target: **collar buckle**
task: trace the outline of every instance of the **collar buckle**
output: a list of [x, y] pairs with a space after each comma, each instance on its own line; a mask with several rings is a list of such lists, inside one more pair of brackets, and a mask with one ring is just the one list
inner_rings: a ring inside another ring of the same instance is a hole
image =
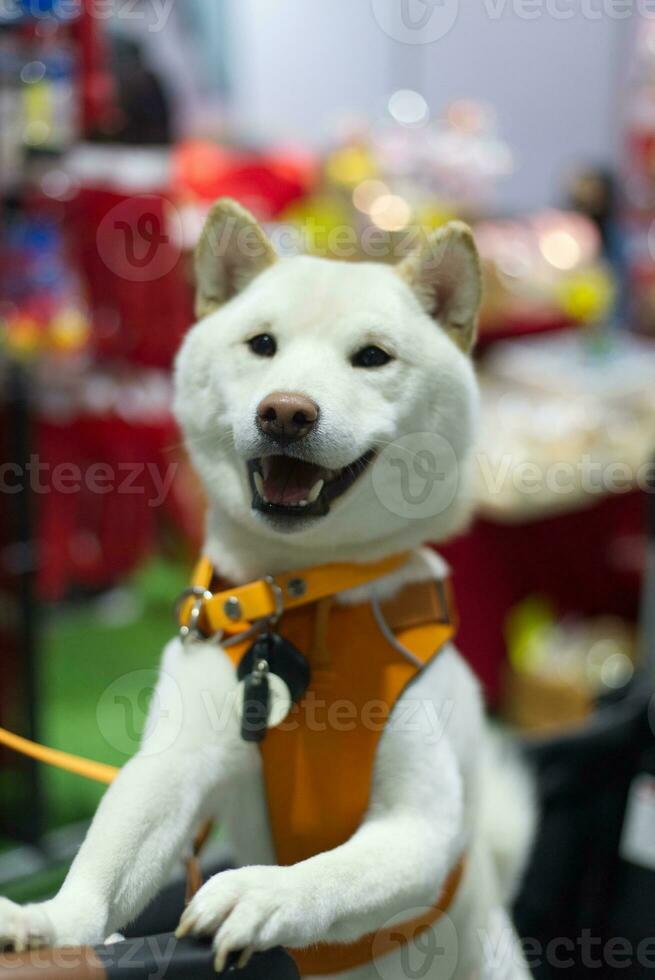
[[[179, 625], [179, 635], [184, 646], [193, 640], [201, 639], [206, 640], [214, 639], [216, 635], [212, 636], [205, 636], [200, 629], [200, 620], [204, 603], [214, 598], [212, 592], [200, 586], [194, 585], [184, 589], [177, 598], [175, 606], [175, 615]], [[184, 607], [189, 598], [194, 600], [189, 610], [187, 622], [181, 622]]]
[[267, 619], [269, 625], [274, 625], [279, 621], [285, 610], [284, 594], [282, 588], [272, 576], [268, 575], [263, 579], [271, 590], [274, 602], [275, 610]]

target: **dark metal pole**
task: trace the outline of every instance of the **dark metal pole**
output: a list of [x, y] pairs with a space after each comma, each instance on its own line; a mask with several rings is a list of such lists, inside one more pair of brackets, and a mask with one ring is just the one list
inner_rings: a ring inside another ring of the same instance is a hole
[[655, 459], [654, 457], [649, 473], [647, 499], [646, 503], [647, 511], [647, 548], [641, 605], [640, 626], [640, 656], [642, 664], [649, 674], [651, 678], [655, 678]]
[[[16, 628], [18, 667], [17, 676], [20, 698], [23, 704], [22, 719], [24, 734], [31, 739], [38, 740], [38, 716], [37, 653], [38, 615], [35, 587], [36, 561], [36, 538], [33, 517], [33, 501], [28, 478], [31, 447], [31, 387], [29, 373], [23, 365], [12, 361], [8, 368], [8, 430], [7, 446], [11, 462], [17, 464], [16, 471], [21, 474], [18, 492], [5, 497], [6, 506], [11, 509], [12, 541], [5, 544], [4, 557], [16, 602], [17, 624]], [[31, 843], [37, 843], [43, 832], [45, 816], [41, 776], [37, 762], [22, 758], [18, 764], [24, 777], [22, 797], [10, 819], [14, 836]]]

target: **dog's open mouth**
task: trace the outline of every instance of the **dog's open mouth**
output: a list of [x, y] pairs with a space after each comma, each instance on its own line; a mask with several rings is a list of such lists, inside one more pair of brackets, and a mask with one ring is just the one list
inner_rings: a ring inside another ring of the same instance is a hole
[[248, 468], [250, 482], [253, 493], [252, 509], [274, 516], [300, 518], [325, 516], [329, 511], [332, 501], [343, 495], [359, 478], [374, 457], [375, 451], [371, 450], [352, 463], [338, 470], [331, 470], [311, 462], [283, 454], [266, 456], [249, 461]]

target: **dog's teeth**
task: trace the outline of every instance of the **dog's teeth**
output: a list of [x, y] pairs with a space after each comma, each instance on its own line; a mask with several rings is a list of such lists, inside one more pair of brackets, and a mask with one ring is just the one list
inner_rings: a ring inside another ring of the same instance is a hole
[[298, 506], [303, 507], [309, 506], [308, 505], [309, 501], [307, 500], [301, 500], [300, 502], [299, 500]]
[[324, 484], [324, 480], [320, 478], [312, 488], [308, 496], [308, 500], [304, 503], [311, 503], [315, 502], [318, 498], [323, 488]]
[[255, 471], [253, 475], [254, 479], [255, 486], [260, 496], [265, 499], [264, 492], [264, 483], [263, 476], [259, 472]]

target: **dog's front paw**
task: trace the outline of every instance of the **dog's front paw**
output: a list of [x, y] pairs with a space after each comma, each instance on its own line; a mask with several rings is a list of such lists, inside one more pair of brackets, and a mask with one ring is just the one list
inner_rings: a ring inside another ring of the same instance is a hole
[[47, 910], [47, 904], [20, 906], [5, 898], [0, 898], [0, 947], [18, 952], [54, 945], [56, 938], [55, 929]]
[[314, 939], [310, 911], [303, 895], [304, 891], [294, 868], [256, 866], [220, 873], [208, 881], [195, 896], [183, 914], [176, 935], [180, 937], [190, 935], [214, 935], [215, 965], [217, 973], [224, 969], [229, 954], [242, 952], [238, 966], [244, 966], [253, 954], [279, 945], [293, 947], [305, 946]]

